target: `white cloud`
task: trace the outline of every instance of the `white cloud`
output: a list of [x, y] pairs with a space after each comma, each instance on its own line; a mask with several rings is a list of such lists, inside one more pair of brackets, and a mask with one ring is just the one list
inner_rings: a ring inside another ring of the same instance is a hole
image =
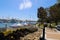
[[28, 8], [31, 8], [32, 6], [32, 2], [29, 0], [24, 0], [22, 1], [24, 2], [20, 3], [19, 8], [20, 10]]

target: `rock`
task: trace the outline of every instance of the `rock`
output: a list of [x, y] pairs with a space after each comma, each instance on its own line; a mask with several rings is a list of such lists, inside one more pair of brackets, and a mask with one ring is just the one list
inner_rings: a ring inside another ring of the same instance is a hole
[[40, 38], [40, 36], [42, 32], [43, 31], [39, 29], [39, 30], [33, 33], [31, 33], [22, 38], [22, 40], [39, 40]]

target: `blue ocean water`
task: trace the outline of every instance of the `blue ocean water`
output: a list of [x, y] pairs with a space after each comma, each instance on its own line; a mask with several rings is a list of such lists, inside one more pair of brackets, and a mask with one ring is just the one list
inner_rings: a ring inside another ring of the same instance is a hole
[[0, 23], [0, 28], [2, 28], [6, 27], [7, 24], [7, 28], [8, 27], [14, 23]]
[[[15, 23], [0, 23], [0, 28], [3, 28], [7, 26], [8, 27], [12, 25], [13, 24]], [[25, 22], [30, 24], [35, 24], [37, 22]], [[26, 23], [24, 22], [22, 22], [22, 24]]]

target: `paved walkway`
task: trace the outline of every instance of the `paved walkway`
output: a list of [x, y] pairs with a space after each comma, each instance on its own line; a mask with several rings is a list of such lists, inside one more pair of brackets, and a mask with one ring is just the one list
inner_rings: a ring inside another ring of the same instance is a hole
[[49, 40], [60, 40], [60, 32], [55, 29], [52, 29], [46, 28], [46, 39]]

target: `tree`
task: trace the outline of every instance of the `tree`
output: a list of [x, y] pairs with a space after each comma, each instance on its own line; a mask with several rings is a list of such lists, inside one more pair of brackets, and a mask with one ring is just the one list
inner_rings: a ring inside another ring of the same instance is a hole
[[58, 1], [59, 4], [60, 2], [60, 0], [56, 0]]
[[18, 22], [14, 19], [11, 19], [10, 22], [11, 23], [15, 23]]
[[[38, 16], [39, 19], [37, 20], [42, 22], [41, 23], [47, 22], [46, 21], [47, 17], [47, 13], [45, 9], [42, 7], [38, 8], [37, 18]], [[46, 24], [44, 24], [43, 31], [43, 36], [41, 40], [45, 40], [45, 29], [46, 25], [45, 27]]]
[[39, 19], [37, 20], [40, 20], [42, 22], [46, 21], [47, 15], [47, 14], [46, 10], [42, 7], [38, 8], [37, 18], [38, 16]]
[[60, 19], [60, 3], [58, 4], [56, 4], [50, 7], [50, 10], [49, 10], [51, 18], [56, 22], [57, 25], [57, 23]]

